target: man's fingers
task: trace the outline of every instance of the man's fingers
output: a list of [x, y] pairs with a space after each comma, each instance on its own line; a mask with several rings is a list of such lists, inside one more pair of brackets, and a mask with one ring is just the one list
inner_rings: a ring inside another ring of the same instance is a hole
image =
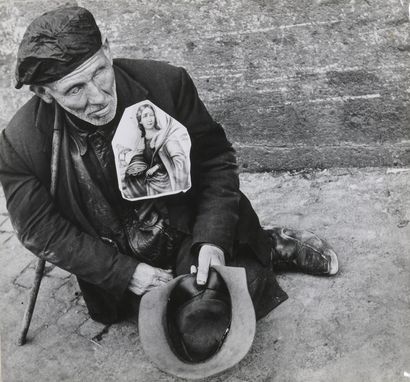
[[157, 279], [162, 282], [168, 282], [173, 279], [173, 277], [172, 270], [164, 270], [156, 267], [154, 275], [154, 279]]
[[202, 270], [198, 268], [197, 279], [197, 284], [200, 285], [205, 285], [208, 277], [208, 272], [209, 268], [207, 268]]
[[157, 279], [154, 285], [157, 286], [162, 286], [167, 284], [170, 280], [164, 281], [166, 280], [158, 279]]
[[159, 271], [157, 271], [156, 274], [157, 276], [162, 277], [169, 279], [172, 279], [173, 277], [173, 276], [172, 272], [169, 272], [161, 270]]
[[156, 277], [154, 277], [151, 281], [149, 285], [146, 288], [147, 292], [148, 291], [154, 288], [166, 285], [167, 284], [169, 280], [167, 281], [160, 279]]
[[154, 284], [157, 285], [158, 283], [165, 284], [172, 280], [172, 278], [167, 278], [160, 276], [161, 277], [156, 277], [154, 280]]
[[213, 255], [215, 256], [211, 256], [210, 262], [210, 266], [217, 265], [225, 265], [225, 260], [223, 255], [219, 256], [220, 255]]
[[159, 280], [159, 281], [167, 283], [173, 279], [172, 275], [164, 272], [165, 273], [161, 273], [155, 276], [155, 279]]
[[199, 257], [198, 258], [197, 281], [198, 285], [202, 285], [206, 284], [208, 276], [209, 269], [210, 263], [210, 256], [206, 254], [200, 253]]

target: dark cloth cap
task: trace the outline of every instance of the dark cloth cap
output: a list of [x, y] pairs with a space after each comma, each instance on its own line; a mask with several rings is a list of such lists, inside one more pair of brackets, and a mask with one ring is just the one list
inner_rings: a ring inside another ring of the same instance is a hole
[[92, 56], [100, 49], [102, 44], [100, 31], [92, 14], [84, 8], [73, 6], [74, 7], [57, 8], [38, 17], [29, 25], [20, 44], [17, 56], [17, 62], [15, 74], [17, 82], [15, 86], [18, 90], [24, 84], [32, 84], [41, 85], [58, 80], [68, 74]]
[[176, 355], [186, 362], [202, 362], [214, 355], [221, 347], [225, 338], [229, 331], [231, 320], [231, 302], [228, 289], [223, 279], [215, 270], [211, 269], [206, 286], [199, 286], [196, 282], [196, 276], [191, 274], [186, 276], [179, 281], [169, 296], [167, 311], [168, 334], [173, 348]]

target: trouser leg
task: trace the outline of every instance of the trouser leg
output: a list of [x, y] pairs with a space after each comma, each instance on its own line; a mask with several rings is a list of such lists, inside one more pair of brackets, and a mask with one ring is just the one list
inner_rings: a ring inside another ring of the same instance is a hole
[[256, 318], [259, 319], [263, 317], [282, 302], [288, 298], [287, 294], [282, 290], [277, 281], [271, 265], [267, 266], [261, 264], [261, 263], [248, 245], [244, 244], [238, 246], [238, 251], [235, 257], [234, 261], [228, 262], [227, 265], [241, 267], [245, 268], [247, 279], [248, 289], [255, 308]]
[[140, 296], [137, 296], [128, 290], [124, 294], [118, 302], [113, 297], [105, 291], [99, 287], [79, 279], [77, 279], [82, 292], [90, 317], [94, 320], [106, 324], [112, 324], [123, 320], [137, 314], [140, 300]]

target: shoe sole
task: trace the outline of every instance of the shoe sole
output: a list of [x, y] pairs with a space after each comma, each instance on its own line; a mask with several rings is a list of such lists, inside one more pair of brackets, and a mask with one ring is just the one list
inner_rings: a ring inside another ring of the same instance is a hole
[[329, 271], [328, 275], [330, 276], [335, 275], [338, 271], [338, 259], [336, 253], [331, 249], [326, 249], [326, 255], [330, 257], [331, 259], [330, 264]]

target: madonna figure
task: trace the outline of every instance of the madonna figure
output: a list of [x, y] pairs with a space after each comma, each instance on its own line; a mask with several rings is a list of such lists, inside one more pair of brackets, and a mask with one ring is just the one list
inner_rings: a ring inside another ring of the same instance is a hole
[[145, 177], [146, 191], [146, 195], [151, 196], [178, 191], [187, 190], [190, 186], [189, 159], [183, 149], [183, 144], [190, 144], [187, 132], [177, 126], [172, 118], [167, 115], [165, 126], [160, 126], [153, 107], [147, 103], [140, 106], [137, 110], [136, 116], [141, 135], [144, 141], [144, 148], [137, 152], [132, 158], [126, 171], [127, 177], [134, 177], [137, 184], [142, 175]]

